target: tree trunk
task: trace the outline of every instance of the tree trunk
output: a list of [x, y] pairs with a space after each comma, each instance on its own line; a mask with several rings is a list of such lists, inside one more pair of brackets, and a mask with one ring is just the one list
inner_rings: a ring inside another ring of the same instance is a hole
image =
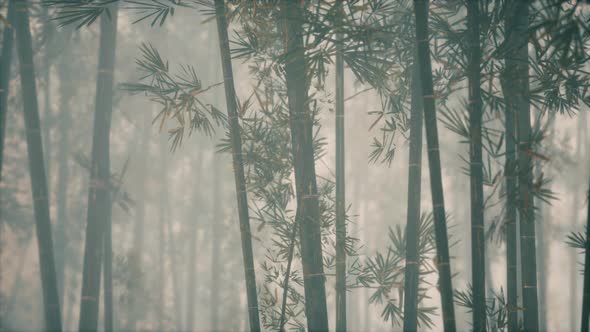
[[[143, 114], [140, 140], [141, 144], [140, 152], [137, 163], [137, 171], [139, 183], [136, 210], [135, 221], [133, 225], [133, 243], [131, 256], [137, 268], [135, 272], [139, 273], [138, 278], [142, 277], [144, 271], [144, 267], [143, 260], [144, 256], [145, 226], [145, 209], [147, 196], [145, 183], [149, 177], [148, 170], [147, 156], [149, 155], [151, 128], [152, 117], [150, 111]], [[138, 282], [131, 282], [129, 292], [128, 313], [127, 328], [133, 331], [137, 329], [138, 321], [144, 318], [144, 314], [146, 304], [143, 300], [143, 295], [145, 283], [143, 278]]]
[[104, 242], [103, 241], [104, 259], [103, 271], [104, 277], [104, 292], [103, 290], [104, 298], [104, 328], [105, 332], [114, 332], [113, 301], [113, 292], [112, 269], [112, 221], [110, 217], [105, 223]]
[[481, 76], [480, 68], [481, 62], [480, 30], [479, 23], [480, 18], [479, 9], [479, 0], [468, 0], [467, 5], [467, 23], [469, 34], [469, 66], [468, 70], [469, 90], [470, 154], [470, 181], [471, 203], [471, 243], [473, 306], [473, 331], [486, 331], [486, 308], [485, 257], [484, 217], [483, 194], [482, 138], [482, 119]]
[[210, 317], [211, 331], [215, 332], [219, 330], [219, 310], [221, 293], [220, 280], [222, 275], [221, 268], [221, 261], [223, 261], [220, 245], [222, 240], [223, 214], [220, 210], [219, 202], [222, 196], [222, 192], [223, 182], [219, 171], [220, 164], [217, 156], [213, 156], [212, 162], [213, 166], [213, 201], [211, 204], [213, 210], [211, 224], [211, 266], [210, 270], [211, 274], [210, 295]]
[[162, 163], [161, 182], [159, 190], [159, 210], [158, 233], [158, 274], [157, 278], [158, 296], [156, 307], [156, 314], [157, 330], [162, 332], [164, 328], [163, 323], [165, 315], [164, 304], [166, 282], [164, 277], [165, 265], [165, 224], [167, 219], [169, 219], [167, 200], [168, 192], [168, 167], [166, 143], [163, 141], [160, 145], [160, 156], [162, 159]]
[[65, 302], [65, 290], [64, 286], [65, 272], [65, 266], [66, 240], [66, 232], [68, 221], [68, 193], [69, 171], [70, 137], [71, 120], [69, 104], [75, 87], [71, 82], [71, 78], [69, 74], [69, 70], [64, 62], [60, 62], [57, 66], [58, 75], [60, 80], [60, 110], [58, 130], [59, 130], [58, 170], [57, 189], [57, 219], [55, 236], [56, 248], [56, 263], [58, 284], [60, 293], [62, 308]]
[[[336, 57], [335, 61], [336, 69], [336, 97], [335, 131], [336, 149], [335, 153], [336, 189], [335, 199], [336, 231], [336, 255], [335, 259], [336, 269], [336, 331], [347, 331], [347, 321], [346, 310], [347, 304], [346, 297], [347, 293], [346, 286], [346, 212], [345, 189], [345, 149], [344, 104], [344, 64], [342, 47], [342, 34], [338, 33], [336, 37], [337, 41], [336, 48]], [[343, 3], [339, 0], [337, 3], [339, 15], [344, 16]]]
[[13, 50], [14, 32], [13, 26], [8, 24], [15, 24], [15, 11], [14, 0], [9, 0], [8, 3], [7, 24], [4, 24], [2, 52], [0, 56], [0, 182], [2, 179], [2, 173], [6, 124], [7, 109], [11, 72]]
[[[171, 276], [172, 287], [173, 291], [174, 311], [175, 322], [177, 331], [182, 331], [182, 309], [180, 287], [179, 274], [177, 260], [176, 244], [174, 236], [170, 218], [168, 218], [166, 223], [168, 236], [169, 250], [170, 262], [172, 275]], [[168, 201], [165, 202], [168, 204]]]
[[51, 224], [49, 210], [49, 201], [44, 162], [38, 107], [32, 44], [32, 39], [29, 24], [28, 2], [20, 0], [14, 2], [16, 35], [20, 66], [20, 72], [23, 102], [30, 176], [33, 198], [33, 202], [37, 236], [43, 295], [45, 320], [45, 326], [47, 331], [61, 331], [62, 327], [54, 257]]
[[215, 0], [218, 35], [226, 99], [226, 104], [228, 116], [232, 150], [232, 156], [238, 211], [242, 250], [247, 296], [248, 313], [251, 331], [260, 331], [260, 323], [258, 307], [255, 270], [252, 245], [247, 194], [245, 180], [242, 152], [242, 144], [236, 103], [237, 99], [234, 84], [228, 35], [227, 28], [228, 24], [225, 15], [225, 8], [223, 0]]
[[422, 136], [423, 118], [423, 102], [421, 96], [421, 89], [418, 64], [414, 63], [413, 74], [412, 99], [410, 125], [409, 160], [408, 187], [407, 215], [406, 236], [406, 262], [404, 278], [404, 314], [403, 331], [417, 331], [417, 315], [420, 265], [419, 248], [419, 229], [421, 201]]
[[535, 221], [532, 190], [531, 134], [529, 83], [528, 46], [529, 1], [514, 2], [513, 7], [506, 10], [506, 37], [507, 51], [505, 69], [510, 81], [510, 107], [516, 113], [516, 122], [518, 146], [518, 208], [520, 224], [521, 262], [522, 276], [523, 314], [524, 330], [529, 331], [538, 331], [539, 325], [537, 290], [535, 235]]
[[429, 165], [436, 245], [437, 249], [436, 262], [439, 273], [439, 284], [444, 332], [456, 331], [456, 325], [453, 300], [453, 292], [446, 219], [440, 160], [438, 136], [436, 119], [435, 98], [433, 88], [433, 80], [429, 46], [428, 27], [428, 0], [414, 0], [414, 6], [416, 23], [416, 36], [418, 60], [422, 90]]
[[[590, 201], [586, 210], [588, 210], [587, 216], [585, 249], [584, 270], [584, 274], [583, 297], [582, 307], [581, 330], [583, 332], [589, 332], [590, 306], [590, 240]], [[590, 188], [589, 186], [588, 194], [587, 198], [590, 200]]]
[[[507, 315], [507, 328], [508, 332], [514, 332], [519, 331], [518, 320], [519, 313], [518, 304], [518, 250], [517, 227], [519, 222], [517, 219], [517, 196], [518, 192], [517, 181], [517, 159], [516, 130], [516, 113], [517, 111], [512, 91], [513, 84], [509, 75], [507, 66], [502, 78], [502, 90], [504, 95], [506, 107], [505, 114], [505, 175], [506, 197], [505, 231], [506, 243]], [[506, 34], [510, 33], [509, 12], [506, 12], [505, 23], [505, 28]], [[508, 52], [504, 55], [505, 59], [505, 63], [509, 63], [511, 55]]]
[[305, 61], [303, 34], [303, 3], [285, 0], [281, 2], [281, 10], [282, 20], [278, 29], [283, 32], [285, 53], [290, 55], [285, 64], [285, 75], [287, 90], [295, 176], [297, 204], [296, 221], [300, 226], [300, 237], [304, 284], [305, 302], [305, 311], [309, 331], [328, 331], [328, 321], [322, 251], [319, 205], [319, 201], [317, 189], [313, 143], [313, 119], [308, 103], [307, 71]]
[[111, 9], [111, 15], [102, 15], [100, 19], [100, 35], [98, 69], [92, 147], [92, 155], [88, 201], [87, 223], [85, 241], [79, 328], [80, 331], [97, 331], [98, 322], [99, 300], [101, 276], [101, 264], [103, 260], [103, 245], [105, 229], [111, 220], [110, 165], [110, 154], [109, 150], [112, 107], [117, 23], [118, 6], [114, 5]]
[[[186, 321], [184, 329], [187, 331], [194, 331], [194, 326], [196, 311], [197, 283], [197, 275], [196, 271], [197, 265], [197, 257], [198, 257], [196, 245], [198, 240], [198, 224], [199, 220], [197, 218], [191, 217], [188, 229], [189, 239], [189, 251], [187, 257], [188, 261], [188, 274], [186, 282], [187, 286], [186, 294], [187, 298], [187, 302]], [[198, 188], [201, 183], [200, 175], [203, 168], [203, 161], [205, 157], [201, 152], [197, 155], [198, 161], [197, 173], [193, 194], [193, 206], [199, 206], [199, 192]]]

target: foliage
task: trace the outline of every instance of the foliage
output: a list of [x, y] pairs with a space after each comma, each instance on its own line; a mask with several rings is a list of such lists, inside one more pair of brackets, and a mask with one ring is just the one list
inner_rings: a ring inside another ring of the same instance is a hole
[[[360, 274], [357, 276], [356, 287], [365, 287], [373, 290], [368, 302], [375, 304], [383, 305], [382, 318], [386, 321], [390, 321], [392, 325], [399, 325], [403, 318], [403, 307], [406, 246], [405, 229], [398, 225], [389, 229], [389, 244], [385, 253], [377, 252], [373, 258], [369, 258], [363, 263]], [[423, 214], [420, 219], [418, 227], [419, 233], [418, 249], [420, 273], [419, 272], [418, 303], [430, 298], [427, 293], [433, 285], [426, 279], [437, 272], [435, 257], [434, 225], [432, 214]], [[436, 308], [418, 306], [418, 323], [428, 328], [434, 327], [432, 318], [436, 313]]]
[[[503, 289], [498, 292], [490, 289], [491, 297], [486, 299], [486, 330], [488, 331], [495, 332], [506, 331], [507, 327], [507, 318], [509, 307], [508, 309], [506, 298], [505, 300]], [[455, 293], [455, 300], [456, 304], [471, 311], [473, 310], [473, 295], [472, 286], [468, 285], [467, 289], [464, 291], [457, 290]]]
[[160, 122], [161, 131], [167, 119], [173, 119], [178, 123], [177, 127], [169, 130], [173, 151], [181, 144], [187, 127], [189, 134], [196, 130], [201, 131], [210, 136], [215, 132], [214, 126], [226, 126], [226, 115], [216, 107], [202, 100], [202, 94], [221, 83], [217, 83], [204, 88], [195, 68], [189, 65], [181, 65], [179, 72], [175, 73], [170, 70], [168, 63], [153, 46], [146, 44], [141, 45], [142, 58], [136, 60], [136, 64], [142, 75], [137, 83], [125, 83], [120, 86], [125, 90], [132, 93], [143, 93], [161, 106], [161, 110], [154, 120]]

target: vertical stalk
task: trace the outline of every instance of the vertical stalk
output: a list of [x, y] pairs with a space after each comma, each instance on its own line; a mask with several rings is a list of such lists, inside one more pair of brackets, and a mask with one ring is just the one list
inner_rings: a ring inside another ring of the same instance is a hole
[[110, 132], [113, 96], [113, 89], [118, 6], [115, 4], [111, 9], [111, 15], [102, 15], [100, 19], [100, 31], [99, 54], [93, 134], [92, 145], [92, 155], [88, 201], [87, 223], [85, 241], [79, 328], [80, 331], [96, 331], [98, 324], [99, 301], [101, 272], [101, 264], [103, 260], [103, 246], [105, 226], [111, 222], [110, 169]]
[[221, 291], [220, 286], [221, 268], [220, 263], [223, 259], [220, 252], [221, 234], [221, 227], [223, 227], [223, 215], [220, 211], [219, 202], [222, 196], [222, 192], [223, 182], [221, 178], [219, 169], [220, 165], [218, 157], [214, 155], [212, 159], [213, 169], [213, 201], [211, 205], [213, 210], [212, 215], [213, 217], [211, 223], [212, 230], [211, 235], [211, 266], [210, 270], [211, 274], [210, 295], [210, 317], [211, 331], [219, 331], [219, 310]]
[[15, 12], [14, 0], [9, 0], [8, 3], [7, 24], [4, 25], [2, 44], [2, 52], [0, 56], [0, 182], [2, 179], [2, 174], [6, 125], [7, 108], [10, 80], [12, 60], [14, 36]]
[[[178, 331], [182, 330], [182, 316], [181, 314], [182, 310], [180, 288], [180, 283], [178, 274], [176, 245], [173, 232], [170, 218], [167, 218], [166, 223], [168, 236], [169, 250], [170, 261], [171, 269], [171, 279], [173, 291], [174, 313], [176, 329]], [[166, 205], [168, 202], [166, 199]]]
[[468, 70], [469, 92], [470, 151], [470, 181], [471, 203], [471, 243], [473, 306], [473, 331], [486, 331], [486, 303], [485, 296], [486, 292], [485, 273], [485, 248], [484, 225], [483, 186], [482, 151], [482, 120], [481, 75], [480, 67], [481, 63], [480, 28], [479, 23], [480, 17], [478, 0], [468, 0], [467, 5], [467, 23], [469, 34], [469, 66]]
[[64, 287], [65, 271], [66, 232], [68, 221], [68, 191], [70, 140], [70, 135], [71, 120], [69, 104], [75, 88], [74, 84], [71, 84], [71, 78], [69, 74], [69, 70], [64, 61], [56, 65], [60, 83], [60, 110], [58, 126], [59, 134], [58, 165], [57, 194], [57, 219], [55, 236], [56, 248], [56, 263], [58, 284], [60, 292], [62, 307], [64, 306], [66, 292]]
[[[188, 262], [187, 288], [186, 292], [187, 302], [186, 320], [184, 328], [187, 331], [193, 331], [194, 327], [195, 317], [197, 313], [195, 309], [196, 305], [197, 289], [197, 275], [196, 270], [197, 266], [197, 262], [196, 258], [198, 257], [196, 245], [198, 240], [198, 219], [190, 217], [190, 225], [188, 226], [189, 240], [189, 251], [187, 256]], [[205, 156], [201, 152], [197, 156], [199, 164], [196, 171], [197, 173], [196, 180], [193, 192], [193, 206], [199, 207], [199, 185], [202, 185], [200, 175], [203, 168], [203, 160]]]
[[589, 332], [590, 306], [590, 240], [589, 242], [590, 236], [590, 186], [589, 188], [587, 198], [589, 203], [587, 208], [588, 212], [587, 214], [586, 235], [585, 249], [584, 270], [583, 300], [582, 307], [581, 332]]
[[436, 248], [437, 246], [436, 261], [439, 273], [439, 285], [440, 291], [443, 323], [445, 332], [456, 331], [456, 325], [453, 298], [453, 292], [446, 219], [440, 160], [438, 136], [436, 118], [435, 98], [433, 88], [432, 66], [430, 56], [428, 30], [428, 0], [414, 0], [414, 6], [416, 23], [416, 36], [418, 60], [421, 81], [428, 154], [434, 222]]
[[258, 308], [256, 281], [248, 206], [248, 201], [244, 171], [242, 151], [242, 145], [238, 115], [237, 110], [237, 100], [234, 83], [228, 34], [227, 30], [228, 24], [226, 20], [224, 0], [215, 0], [216, 17], [220, 51], [228, 116], [232, 150], [232, 158], [235, 182], [236, 195], [238, 208], [238, 219], [240, 227], [240, 231], [245, 279], [247, 296], [248, 314], [251, 331], [260, 331], [260, 322]]
[[165, 256], [165, 237], [164, 230], [166, 221], [169, 217], [168, 212], [167, 198], [168, 194], [168, 166], [166, 144], [165, 142], [160, 142], [160, 156], [162, 159], [161, 182], [159, 192], [159, 210], [158, 233], [158, 274], [157, 278], [158, 298], [156, 308], [157, 331], [163, 331], [164, 309], [165, 285], [166, 285], [164, 277], [165, 263], [164, 254]]
[[113, 303], [113, 292], [112, 269], [112, 220], [109, 219], [105, 224], [103, 248], [104, 252], [103, 272], [104, 294], [104, 328], [105, 332], [114, 332]]
[[[336, 267], [336, 331], [347, 331], [346, 302], [346, 218], [345, 185], [345, 143], [344, 110], [344, 65], [342, 45], [342, 34], [338, 33], [336, 36], [337, 41], [336, 46], [336, 57], [335, 61], [336, 71], [336, 107], [335, 122], [336, 158], [335, 162], [336, 180], [335, 206], [336, 208], [336, 253], [335, 261]], [[344, 17], [343, 2], [339, 0], [337, 4], [340, 15]]]
[[15, 23], [17, 46], [19, 57], [20, 71], [28, 156], [36, 229], [43, 295], [45, 322], [46, 331], [61, 331], [62, 329], [59, 297], [57, 284], [49, 206], [49, 201], [40, 127], [39, 113], [33, 56], [32, 40], [29, 22], [28, 1], [18, 0], [13, 3], [15, 14]]
[[404, 284], [405, 295], [404, 296], [404, 315], [403, 330], [408, 332], [417, 331], [417, 319], [418, 297], [420, 267], [419, 246], [419, 232], [421, 196], [422, 143], [423, 119], [423, 102], [421, 96], [421, 88], [418, 65], [415, 61], [413, 71], [410, 129], [409, 156], [408, 187], [407, 214], [406, 237], [406, 250]]
[[[518, 317], [519, 313], [518, 304], [518, 249], [517, 228], [518, 224], [517, 215], [517, 196], [518, 192], [517, 175], [517, 157], [516, 153], [517, 149], [516, 140], [516, 105], [514, 99], [512, 87], [513, 83], [506, 66], [502, 79], [502, 88], [505, 100], [506, 107], [505, 114], [505, 174], [506, 196], [505, 228], [506, 244], [507, 314], [507, 332], [515, 332], [519, 330], [518, 323]], [[508, 21], [509, 12], [506, 12], [505, 25], [506, 35], [511, 34], [511, 27]], [[510, 55], [508, 52], [504, 55], [506, 64], [510, 63]]]
[[520, 224], [521, 263], [522, 276], [523, 316], [524, 330], [529, 331], [539, 331], [539, 323], [537, 289], [537, 279], [535, 238], [535, 221], [532, 190], [531, 135], [530, 103], [529, 94], [528, 36], [529, 12], [530, 1], [518, 1], [513, 3], [513, 7], [507, 10], [506, 25], [508, 52], [506, 56], [506, 72], [510, 77], [510, 87], [513, 100], [510, 102], [511, 108], [515, 111], [518, 147], [517, 161], [518, 165], [518, 209]]
[[321, 237], [319, 202], [317, 187], [313, 143], [313, 117], [308, 105], [308, 94], [307, 71], [305, 60], [303, 34], [303, 2], [281, 1], [281, 19], [279, 25], [279, 31], [283, 31], [285, 52], [288, 56], [284, 66], [287, 92], [295, 176], [297, 204], [296, 221], [300, 227], [300, 237], [304, 284], [305, 302], [305, 311], [309, 331], [328, 331], [328, 323]]

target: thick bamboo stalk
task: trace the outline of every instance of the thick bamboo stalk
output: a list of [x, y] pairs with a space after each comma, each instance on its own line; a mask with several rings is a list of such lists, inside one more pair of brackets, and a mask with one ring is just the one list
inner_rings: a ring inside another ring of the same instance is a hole
[[406, 229], [406, 262], [404, 278], [404, 321], [403, 330], [408, 332], [417, 331], [417, 319], [418, 297], [420, 265], [419, 256], [419, 231], [421, 195], [422, 144], [423, 124], [423, 104], [421, 94], [421, 89], [418, 64], [415, 62], [413, 71], [411, 116], [410, 121], [409, 161], [408, 182], [407, 220]]
[[532, 190], [531, 135], [530, 100], [529, 93], [528, 39], [529, 15], [529, 1], [518, 1], [513, 3], [511, 7], [506, 9], [506, 38], [507, 50], [505, 68], [509, 85], [511, 101], [509, 101], [510, 106], [515, 112], [518, 148], [517, 158], [518, 168], [518, 208], [520, 228], [521, 259], [523, 308], [522, 308], [524, 328], [527, 331], [539, 331], [539, 323], [537, 289], [537, 279], [535, 238], [535, 221]]
[[220, 51], [228, 116], [232, 150], [232, 156], [238, 211], [238, 217], [242, 247], [242, 251], [246, 288], [247, 296], [248, 314], [251, 331], [260, 331], [260, 322], [258, 308], [255, 269], [248, 206], [248, 201], [244, 171], [242, 151], [242, 144], [237, 109], [237, 98], [235, 90], [228, 35], [227, 28], [228, 24], [225, 15], [225, 6], [223, 0], [215, 0], [216, 16]]
[[31, 184], [33, 196], [33, 201], [41, 276], [46, 330], [51, 331], [62, 331], [62, 326], [54, 254], [49, 207], [49, 201], [40, 127], [39, 112], [33, 55], [32, 40], [29, 23], [29, 16], [28, 1], [19, 0], [14, 2], [16, 38], [17, 44], [24, 111], [24, 117]]
[[424, 114], [431, 185], [431, 192], [433, 209], [436, 247], [437, 247], [436, 262], [439, 274], [439, 287], [440, 291], [443, 323], [445, 332], [456, 331], [456, 325], [454, 309], [452, 281], [446, 220], [439, 148], [435, 102], [433, 87], [432, 67], [430, 56], [428, 30], [428, 0], [414, 0], [414, 6], [416, 23], [416, 36], [418, 59], [424, 107]]
[[471, 204], [471, 243], [473, 306], [473, 331], [486, 331], [486, 303], [485, 296], [486, 292], [485, 273], [485, 253], [483, 189], [482, 140], [482, 110], [481, 87], [481, 73], [480, 68], [481, 64], [480, 27], [479, 0], [468, 0], [467, 5], [467, 23], [469, 34], [469, 66], [468, 70], [469, 92], [470, 152], [470, 182]]
[[282, 31], [285, 43], [284, 47], [287, 58], [284, 68], [285, 72], [290, 120], [291, 140], [295, 175], [297, 204], [296, 221], [300, 227], [300, 237], [304, 284], [305, 302], [305, 311], [309, 331], [328, 331], [328, 321], [322, 251], [319, 204], [313, 147], [313, 120], [308, 104], [307, 70], [306, 71], [303, 35], [303, 3], [285, 0], [281, 2], [281, 17], [278, 30]]
[[103, 244], [106, 225], [111, 223], [110, 166], [110, 132], [113, 96], [113, 89], [118, 5], [114, 5], [110, 11], [110, 15], [102, 15], [100, 19], [100, 32], [99, 55], [92, 148], [92, 155], [88, 201], [87, 223], [85, 241], [79, 328], [80, 331], [96, 331], [98, 323], [99, 300], [101, 276], [101, 264], [103, 260]]

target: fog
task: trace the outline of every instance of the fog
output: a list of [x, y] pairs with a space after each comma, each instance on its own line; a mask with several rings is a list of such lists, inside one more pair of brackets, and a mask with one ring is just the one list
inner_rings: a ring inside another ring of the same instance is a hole
[[[5, 64], [6, 30], [16, 30], [9, 68], [6, 105], [0, 105], [4, 124], [0, 188], [0, 331], [55, 331], [48, 318], [46, 276], [39, 258], [50, 255], [61, 328], [65, 331], [253, 331], [245, 275], [244, 226], [236, 193], [237, 166], [233, 160], [226, 85], [214, 1], [159, 1], [176, 9], [163, 16], [143, 18], [151, 9], [138, 3], [120, 1], [118, 13], [113, 4], [91, 24], [64, 24], [60, 2], [10, 1], [11, 5], [28, 7], [36, 91], [26, 90], [23, 51], [22, 22], [10, 21], [8, 0], [0, 1], [0, 28], [4, 34], [1, 61]], [[343, 75], [344, 163], [338, 166], [336, 125], [337, 91], [336, 47], [325, 47], [325, 81], [314, 71], [305, 86], [307, 114], [315, 107], [313, 135], [300, 134], [314, 140], [315, 160], [293, 151], [293, 127], [288, 116], [298, 94], [290, 91], [289, 70], [279, 55], [287, 49], [280, 38], [266, 40], [261, 35], [255, 44], [277, 63], [260, 63], [256, 55], [231, 59], [241, 128], [245, 179], [251, 243], [260, 326], [261, 330], [315, 330], [307, 318], [321, 316], [308, 294], [318, 294], [306, 282], [324, 285], [329, 330], [337, 330], [337, 232], [336, 173], [344, 167], [347, 246], [345, 319], [347, 331], [403, 331], [405, 250], [400, 254], [390, 234], [404, 234], [408, 218], [408, 192], [412, 80], [412, 64], [395, 64], [414, 57], [393, 39], [392, 66], [384, 69], [392, 96], [401, 100], [403, 112], [389, 111], [383, 88], [359, 79], [349, 55], [345, 55]], [[535, 99], [529, 113], [533, 128], [544, 128], [527, 158], [533, 170], [536, 260], [539, 330], [574, 331], [581, 327], [585, 251], [570, 244], [572, 233], [586, 234], [590, 164], [586, 87], [581, 98], [560, 110], [551, 103]], [[432, 67], [435, 74], [434, 92], [446, 95], [436, 102], [440, 159], [453, 290], [465, 291], [473, 284], [469, 140], [453, 131], [446, 114], [464, 114], [469, 126], [467, 73], [432, 49]], [[499, 148], [494, 156], [484, 147], [485, 255], [485, 286], [487, 299], [507, 295], [505, 223], [506, 206], [504, 131], [504, 104], [491, 106], [483, 99], [484, 125], [500, 133], [492, 138]], [[433, 231], [419, 234], [432, 246], [419, 265], [430, 272], [420, 276], [420, 308], [432, 308], [429, 323], [418, 317], [419, 331], [443, 331], [441, 296]], [[180, 98], [146, 86], [156, 84], [141, 66], [149, 49], [157, 51], [178, 83], [192, 67], [201, 87], [188, 82], [181, 88], [199, 102], [190, 113], [180, 106]], [[274, 2], [256, 3], [230, 4], [229, 45], [235, 52], [244, 40], [254, 43], [246, 27], [275, 23]], [[317, 182], [315, 203], [319, 201], [318, 233], [306, 239], [305, 227], [292, 232], [299, 219], [305, 197], [298, 203], [296, 186]], [[420, 211], [426, 217], [433, 209], [426, 126], [421, 141]], [[101, 102], [109, 108], [112, 97], [111, 126], [92, 152]], [[84, 269], [89, 250], [99, 250], [105, 260], [107, 222], [112, 229], [112, 259]], [[100, 295], [93, 308], [84, 308], [84, 272], [93, 272]], [[473, 313], [456, 299], [454, 307], [457, 331], [473, 331]], [[114, 25], [113, 14], [118, 15], [113, 75], [98, 60], [108, 58], [109, 30]], [[324, 272], [318, 280], [301, 261], [319, 247]], [[46, 195], [33, 196], [32, 170], [35, 165], [46, 175]], [[27, 135], [41, 138], [43, 164], [31, 164], [32, 144]], [[25, 120], [31, 98], [38, 100], [39, 131]], [[509, 331], [506, 321], [497, 314], [487, 314], [488, 330]], [[332, 1], [285, 2], [313, 13], [312, 8], [335, 5]], [[40, 230], [41, 200], [48, 203], [50, 235]], [[486, 80], [500, 80], [500, 74], [482, 65], [481, 91], [487, 90]], [[109, 181], [101, 180], [100, 146], [108, 155]], [[413, 16], [399, 22], [392, 23], [414, 38]], [[522, 306], [521, 248], [518, 244], [518, 307]], [[431, 27], [431, 49], [449, 36]], [[110, 91], [104, 77], [113, 77], [112, 96], [97, 93], [97, 84]], [[112, 280], [112, 306], [105, 306], [105, 283]], [[379, 143], [393, 154], [389, 162], [384, 153], [374, 158]], [[463, 8], [447, 19], [457, 23], [468, 14]], [[456, 79], [447, 71], [463, 77], [447, 90], [444, 79]], [[389, 1], [413, 13], [411, 1]], [[380, 257], [394, 265], [373, 271]], [[264, 78], [255, 68], [267, 67], [277, 71]], [[284, 279], [290, 280], [288, 300], [283, 304]], [[443, 13], [442, 5], [430, 4], [430, 13]], [[584, 62], [578, 68], [582, 82], [587, 75]], [[400, 312], [385, 313], [390, 300]], [[273, 83], [278, 86], [276, 95], [264, 89]], [[88, 249], [88, 237], [94, 238], [97, 247]], [[355, 37], [344, 33], [345, 42], [355, 43]], [[526, 310], [517, 309], [520, 325]], [[112, 328], [104, 323], [112, 311]], [[354, 1], [355, 6], [371, 3], [380, 1]], [[51, 253], [39, 238], [52, 243]], [[310, 160], [316, 172], [303, 165]], [[113, 277], [104, 277], [108, 265]], [[345, 7], [349, 16], [356, 7]]]

